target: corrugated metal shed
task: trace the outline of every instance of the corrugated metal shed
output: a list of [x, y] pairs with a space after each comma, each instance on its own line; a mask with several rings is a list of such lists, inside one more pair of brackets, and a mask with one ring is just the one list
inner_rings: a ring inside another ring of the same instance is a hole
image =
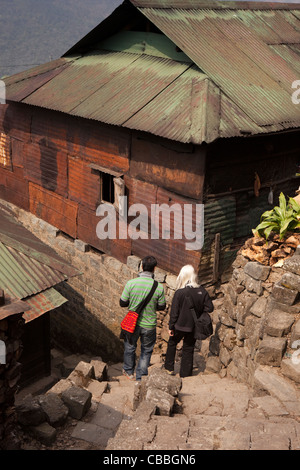
[[[14, 305], [24, 307], [24, 318], [26, 322], [31, 321], [41, 315], [61, 305], [67, 301], [63, 296], [52, 287], [66, 280], [69, 276], [78, 274], [78, 272], [70, 266], [67, 267], [65, 262], [57, 256], [55, 252], [41, 242], [20, 224], [8, 213], [0, 208], [0, 286], [11, 300], [11, 306], [9, 312], [14, 312]], [[23, 301], [22, 305], [14, 303], [19, 300]]]
[[[131, 0], [135, 8], [164, 34], [146, 33], [142, 42], [141, 32], [123, 31], [119, 37], [115, 27], [121, 28], [121, 17], [124, 10], [124, 21], [128, 21], [130, 0], [126, 0], [114, 13], [61, 59], [9, 78], [7, 82], [7, 100], [17, 101], [115, 125], [139, 130], [186, 143], [211, 142], [218, 138], [266, 133], [300, 127], [300, 110], [292, 101], [292, 82], [299, 79], [300, 43], [300, 5], [292, 4], [288, 5], [245, 2], [215, 2], [188, 0], [153, 1]], [[110, 38], [109, 25], [113, 33]]]

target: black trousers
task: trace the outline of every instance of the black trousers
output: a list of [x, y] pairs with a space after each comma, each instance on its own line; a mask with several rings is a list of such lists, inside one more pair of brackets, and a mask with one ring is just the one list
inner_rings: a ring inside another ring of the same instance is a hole
[[186, 377], [192, 375], [193, 365], [193, 358], [194, 348], [196, 340], [193, 332], [186, 332], [175, 330], [174, 332], [174, 336], [170, 336], [167, 349], [165, 361], [165, 369], [169, 371], [174, 371], [174, 366], [176, 350], [176, 347], [183, 337], [183, 345], [181, 362], [180, 371], [180, 377]]

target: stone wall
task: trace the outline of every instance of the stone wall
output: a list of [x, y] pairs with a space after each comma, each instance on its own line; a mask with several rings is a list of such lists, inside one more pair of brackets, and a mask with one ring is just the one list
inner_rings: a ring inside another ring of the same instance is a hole
[[[117, 362], [123, 359], [123, 342], [119, 340], [120, 328], [120, 323], [126, 313], [126, 309], [122, 309], [119, 305], [119, 300], [126, 282], [137, 276], [141, 259], [135, 256], [129, 256], [125, 264], [110, 256], [93, 249], [87, 244], [77, 239], [73, 239], [37, 217], [7, 202], [0, 201], [14, 212], [19, 221], [36, 236], [46, 244], [54, 249], [60, 256], [79, 270], [80, 274], [55, 287], [69, 301], [51, 313], [51, 338], [54, 346], [64, 347], [71, 352], [89, 353], [93, 355], [100, 355], [107, 362]], [[164, 285], [166, 299], [169, 305], [175, 291], [176, 276], [169, 273], [157, 267], [155, 271], [155, 278]], [[157, 347], [160, 351], [165, 352], [168, 336], [168, 309], [164, 312], [158, 312], [158, 321], [157, 330], [158, 338]]]
[[278, 372], [300, 384], [300, 366], [294, 362], [296, 351], [300, 346], [300, 304], [299, 300], [300, 284], [300, 255], [298, 247], [293, 256], [285, 260], [281, 267], [270, 267], [255, 261], [250, 261], [239, 253], [232, 267], [232, 275], [229, 281], [221, 287], [225, 297], [216, 300], [214, 317], [216, 322], [215, 333], [210, 339], [209, 348], [212, 362], [223, 377], [227, 375], [254, 386], [254, 378], [255, 370], [260, 366], [276, 367]]
[[15, 423], [16, 421], [14, 410], [14, 405], [15, 395], [20, 377], [21, 373], [21, 365], [18, 361], [22, 353], [22, 343], [21, 338], [23, 331], [24, 320], [22, 318], [22, 313], [10, 316], [4, 319], [0, 320], [0, 340], [5, 343], [6, 351], [5, 365], [0, 363], [0, 449], [5, 450], [14, 450], [19, 448], [19, 444], [14, 434]]

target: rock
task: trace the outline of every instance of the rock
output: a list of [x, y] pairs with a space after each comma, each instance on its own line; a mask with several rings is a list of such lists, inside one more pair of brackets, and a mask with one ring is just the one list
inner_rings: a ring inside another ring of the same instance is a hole
[[264, 281], [268, 278], [270, 271], [270, 267], [261, 264], [257, 262], [253, 262], [251, 261], [246, 264], [244, 268], [244, 272], [253, 278], [257, 280], [261, 280]]
[[295, 255], [285, 260], [283, 264], [283, 268], [288, 271], [295, 274], [300, 275], [300, 255]]
[[78, 364], [82, 361], [88, 362], [89, 359], [88, 356], [85, 356], [77, 354], [73, 354], [64, 358], [62, 365], [62, 373], [64, 377], [66, 377], [75, 369]]
[[152, 368], [149, 372], [147, 379], [142, 384], [142, 390], [144, 386], [146, 390], [151, 387], [156, 388], [165, 392], [173, 396], [177, 396], [182, 386], [182, 382], [181, 378], [174, 376], [169, 375], [164, 369], [156, 368]]
[[139, 272], [141, 262], [141, 258], [138, 257], [134, 255], [131, 255], [127, 257], [127, 266], [131, 269], [136, 272]]
[[257, 280], [246, 274], [245, 277], [245, 286], [248, 292], [252, 292], [258, 295], [258, 296], [262, 295], [263, 291], [262, 282], [263, 281]]
[[268, 301], [269, 300], [265, 297], [262, 296], [257, 299], [257, 300], [252, 306], [250, 309], [250, 312], [254, 315], [258, 317], [263, 317], [265, 314], [266, 309]]
[[177, 281], [177, 277], [174, 275], [167, 275], [166, 280], [167, 287], [168, 287], [174, 290], [176, 289]]
[[56, 427], [62, 426], [65, 422], [67, 418], [68, 414], [68, 409], [63, 402], [55, 393], [50, 393], [46, 395], [42, 395], [38, 397], [39, 403], [45, 413], [47, 421], [51, 426]]
[[282, 338], [266, 336], [261, 342], [258, 348], [257, 353], [255, 359], [257, 363], [267, 365], [280, 366], [283, 355], [286, 348], [287, 342], [286, 338]]
[[255, 397], [252, 399], [254, 403], [264, 411], [268, 416], [284, 416], [289, 414], [287, 411], [277, 399], [268, 395], [260, 397]]
[[72, 385], [71, 381], [67, 379], [62, 379], [54, 385], [51, 389], [46, 392], [47, 394], [49, 393], [53, 393], [59, 396], [61, 396], [63, 392], [70, 388]]
[[94, 400], [98, 402], [102, 400], [101, 399], [102, 395], [108, 391], [108, 382], [103, 382], [105, 381], [99, 382], [98, 380], [94, 380], [92, 379], [86, 389], [92, 394], [93, 401]]
[[153, 387], [149, 387], [146, 393], [145, 400], [150, 402], [156, 406], [159, 415], [170, 416], [175, 402], [175, 398], [171, 395], [169, 393], [165, 392], [164, 391]]
[[25, 426], [36, 426], [46, 421], [46, 415], [39, 402], [38, 397], [27, 396], [29, 397], [25, 397], [21, 404], [16, 407], [17, 416], [19, 423]]
[[286, 272], [282, 277], [280, 281], [280, 284], [284, 287], [285, 287], [289, 289], [300, 291], [300, 276], [292, 273]]
[[222, 365], [219, 357], [215, 356], [208, 356], [208, 357], [206, 360], [206, 365], [205, 372], [219, 373], [222, 367]]
[[49, 425], [49, 423], [45, 422], [35, 427], [30, 427], [30, 432], [33, 436], [35, 438], [43, 444], [47, 446], [49, 446], [55, 441], [57, 433], [56, 429]]
[[94, 378], [99, 381], [106, 381], [108, 377], [107, 374], [107, 364], [104, 362], [103, 362], [101, 358], [93, 358], [90, 362], [90, 363], [94, 368]]
[[91, 392], [76, 386], [73, 386], [68, 389], [62, 393], [61, 397], [67, 407], [68, 407], [70, 416], [76, 419], [81, 419], [86, 413], [89, 409], [91, 405], [91, 400], [92, 396]]
[[281, 363], [281, 370], [282, 374], [291, 379], [297, 383], [300, 383], [300, 361], [299, 363], [293, 362], [293, 361], [292, 357], [291, 359], [283, 359]]
[[274, 310], [268, 314], [265, 325], [264, 332], [270, 336], [281, 337], [289, 333], [294, 322], [294, 316], [288, 313], [283, 312], [278, 310]]
[[262, 390], [277, 398], [283, 402], [293, 402], [298, 401], [299, 397], [295, 388], [284, 378], [273, 372], [268, 369], [258, 368], [254, 374], [254, 385], [257, 389]]
[[300, 320], [298, 320], [294, 325], [292, 329], [292, 330], [291, 336], [290, 343], [292, 347], [293, 343], [300, 340]]
[[298, 291], [284, 287], [279, 283], [278, 283], [274, 285], [272, 292], [272, 297], [278, 302], [289, 305], [293, 305], [298, 295]]

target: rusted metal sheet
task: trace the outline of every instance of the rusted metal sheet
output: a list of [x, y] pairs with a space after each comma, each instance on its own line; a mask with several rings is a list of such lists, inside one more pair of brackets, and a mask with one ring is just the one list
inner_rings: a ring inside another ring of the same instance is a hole
[[59, 307], [68, 301], [58, 291], [53, 288], [50, 288], [38, 294], [25, 299], [26, 304], [31, 308], [25, 312], [23, 316], [25, 323], [29, 323], [42, 315]]
[[273, 45], [269, 47], [277, 54], [283, 58], [290, 66], [293, 69], [299, 74], [300, 74], [300, 48], [298, 55], [296, 51], [286, 45], [278, 44], [280, 45]]
[[[190, 9], [211, 8], [212, 4], [210, 0], [130, 0], [132, 4], [138, 7], [145, 8], [151, 8], [151, 7], [159, 9], [173, 8]], [[236, 1], [219, 1], [217, 0], [213, 2], [213, 9], [215, 10], [234, 9], [232, 10], [240, 9], [255, 10], [259, 9], [263, 10], [266, 9], [268, 10], [273, 8], [286, 10], [287, 6], [287, 3], [274, 2]], [[292, 7], [296, 9], [300, 9], [299, 5], [292, 3]]]
[[203, 190], [205, 159], [205, 153], [198, 151], [193, 147], [181, 146], [167, 146], [166, 142], [149, 137], [146, 139], [134, 133], [132, 140], [130, 168], [130, 176], [142, 180], [146, 180], [150, 183], [158, 185], [170, 190], [195, 199], [201, 199]]
[[116, 229], [117, 239], [100, 239], [97, 235], [97, 225], [100, 220], [100, 217], [96, 216], [96, 211], [92, 211], [89, 209], [80, 205], [78, 212], [78, 238], [88, 243], [93, 247], [105, 253], [115, 257], [126, 264], [127, 258], [131, 253], [131, 239], [129, 238], [120, 239], [118, 235], [120, 230], [126, 233], [127, 228], [123, 223], [119, 221], [119, 217], [116, 217]]
[[8, 170], [12, 170], [11, 148], [11, 141], [10, 136], [3, 132], [0, 132], [0, 166], [3, 168]]
[[13, 315], [22, 313], [27, 311], [31, 308], [30, 307], [26, 302], [20, 300], [16, 300], [15, 299], [11, 300], [7, 300], [6, 304], [4, 306], [0, 307], [0, 320], [2, 320]]
[[29, 183], [29, 189], [30, 211], [38, 217], [46, 221], [74, 238], [77, 236], [77, 216], [78, 206], [76, 203], [72, 202], [57, 194], [47, 190], [33, 183]]
[[211, 18], [203, 17], [203, 12], [200, 11], [200, 18], [197, 11], [181, 11], [177, 10], [171, 15], [167, 9], [162, 11], [153, 9], [142, 9], [143, 13], [187, 54], [241, 109], [247, 111], [247, 115], [258, 125], [270, 125], [275, 123], [297, 121], [299, 120], [299, 112], [290, 99], [290, 94], [286, 91], [257, 64], [254, 57], [250, 59], [241, 49], [220, 30]]
[[11, 202], [12, 203], [25, 210], [29, 210], [29, 201], [28, 182], [24, 180], [23, 168], [15, 167], [13, 172], [5, 170], [0, 167], [0, 198]]
[[66, 152], [59, 150], [52, 146], [47, 146], [47, 138], [42, 138], [38, 144], [26, 144], [24, 151], [25, 156], [24, 173], [25, 179], [38, 184], [44, 188], [66, 197], [68, 193], [68, 169], [67, 156]]
[[23, 299], [27, 297], [42, 291], [54, 285], [66, 280], [66, 276], [60, 272], [39, 262], [33, 258], [23, 253], [0, 242], [0, 284], [6, 293], [7, 293], [13, 298]]
[[7, 105], [3, 117], [1, 130], [7, 134], [12, 138], [25, 142], [29, 142], [31, 139], [31, 110], [27, 107], [23, 105], [18, 103], [14, 103], [13, 106]]
[[100, 198], [100, 175], [92, 171], [88, 163], [81, 160], [69, 157], [68, 162], [68, 187], [69, 199], [87, 206], [92, 210], [96, 210], [101, 201]]
[[42, 136], [47, 136], [47, 142], [48, 146], [55, 147], [67, 151], [69, 155], [81, 158], [87, 161], [97, 163], [106, 167], [124, 172], [128, 171], [129, 167], [130, 135], [128, 129], [116, 128], [94, 121], [85, 120], [48, 110], [37, 108], [33, 110], [32, 125], [32, 140], [37, 143], [41, 140]]

